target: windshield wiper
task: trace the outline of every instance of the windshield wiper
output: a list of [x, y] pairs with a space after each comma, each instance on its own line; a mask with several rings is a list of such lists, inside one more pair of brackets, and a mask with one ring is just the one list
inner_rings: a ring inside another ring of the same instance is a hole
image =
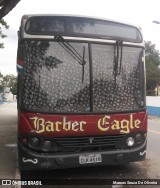
[[[83, 63], [82, 66], [82, 84], [84, 81], [84, 69], [85, 71], [84, 66], [86, 63], [85, 64]], [[85, 59], [85, 46], [83, 46], [83, 61], [84, 63]]]
[[62, 47], [63, 48], [77, 61], [81, 66], [82, 64], [82, 84], [84, 81], [84, 66], [87, 62], [85, 60], [85, 46], [83, 46], [83, 57], [80, 55], [74, 47], [61, 36], [55, 36], [56, 37], [54, 37], [56, 41], [57, 39], [57, 41]]
[[123, 41], [121, 40], [120, 40], [116, 41], [116, 42], [114, 50], [114, 66], [113, 73], [115, 76], [115, 81], [118, 74], [119, 75], [120, 75], [122, 68], [122, 58], [123, 52], [123, 48], [122, 44], [123, 46]]

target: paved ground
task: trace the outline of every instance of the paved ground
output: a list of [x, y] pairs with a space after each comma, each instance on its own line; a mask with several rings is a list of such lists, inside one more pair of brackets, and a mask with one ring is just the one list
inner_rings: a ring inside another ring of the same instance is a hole
[[[36, 175], [38, 177], [49, 179], [57, 178], [62, 179], [81, 179], [90, 179], [91, 181], [94, 179], [109, 179], [120, 178], [118, 179], [128, 178], [126, 179], [132, 178], [136, 179], [137, 178], [143, 179], [147, 178], [160, 179], [160, 146], [159, 148], [160, 142], [160, 118], [149, 117], [149, 123], [148, 142], [147, 157], [145, 161], [141, 162], [132, 163], [128, 165], [117, 166], [97, 167], [82, 168], [72, 169], [58, 170], [46, 172], [34, 172], [33, 177]], [[0, 105], [0, 179], [12, 179], [20, 177], [17, 168], [17, 149], [16, 145], [17, 129], [17, 117], [16, 104], [6, 104], [4, 105]], [[63, 187], [67, 188], [72, 187], [72, 188], [76, 186], [64, 185], [54, 186], [43, 186], [43, 188], [47, 187], [56, 187], [60, 188]], [[86, 187], [93, 188], [98, 186], [96, 185], [90, 185], [92, 186], [84, 185], [78, 185], [75, 187], [88, 188]], [[105, 187], [110, 187], [112, 186], [100, 185], [99, 184], [99, 188]], [[148, 186], [146, 187], [149, 188], [160, 187], [160, 186]], [[7, 188], [8, 186], [2, 186]], [[33, 186], [35, 188], [39, 186]], [[126, 187], [132, 187], [131, 185]], [[22, 187], [27, 187], [26, 185]], [[141, 188], [146, 186], [141, 186]]]
[[15, 174], [16, 162], [17, 158], [16, 157], [17, 153], [16, 148], [16, 144], [17, 126], [17, 119], [16, 104], [15, 104], [11, 103], [13, 104], [0, 105], [0, 179], [7, 178], [14, 178]]
[[[11, 103], [11, 104], [0, 105], [0, 179], [13, 179], [15, 178], [15, 174], [17, 167], [17, 149], [16, 145], [17, 125], [17, 114], [16, 105], [15, 103]], [[10, 186], [5, 186], [6, 188]]]

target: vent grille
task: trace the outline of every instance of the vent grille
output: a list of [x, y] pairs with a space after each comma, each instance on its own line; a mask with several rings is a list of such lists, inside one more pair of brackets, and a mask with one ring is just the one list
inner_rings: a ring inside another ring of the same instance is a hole
[[60, 138], [56, 138], [55, 141], [58, 145], [65, 149], [79, 149], [96, 148], [108, 147], [114, 149], [115, 149], [117, 144], [122, 141], [122, 140], [125, 135], [106, 135], [108, 136], [103, 136], [79, 137], [70, 137]]

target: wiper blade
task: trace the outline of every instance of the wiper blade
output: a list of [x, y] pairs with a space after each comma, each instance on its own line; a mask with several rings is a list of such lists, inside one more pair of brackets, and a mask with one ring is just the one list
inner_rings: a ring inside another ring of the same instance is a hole
[[63, 48], [77, 61], [81, 66], [82, 64], [82, 84], [84, 81], [84, 66], [87, 62], [85, 60], [85, 46], [83, 46], [83, 57], [78, 53], [76, 49], [61, 36], [55, 36], [55, 40], [59, 41], [58, 42], [62, 47]]
[[[84, 65], [86, 64], [83, 64], [82, 67], [82, 84], [84, 81]], [[85, 46], [83, 46], [83, 63], [85, 60]]]
[[[123, 46], [123, 41], [119, 40], [117, 41], [116, 42], [114, 52], [114, 68], [113, 73], [115, 76], [120, 75], [122, 67], [122, 58], [123, 52], [123, 48], [122, 44]], [[120, 52], [120, 57], [119, 54], [119, 50]]]
[[55, 38], [58, 42], [71, 56], [81, 65], [85, 65], [86, 63], [86, 62], [83, 57], [79, 54], [75, 48], [69, 43], [61, 36], [55, 36]]

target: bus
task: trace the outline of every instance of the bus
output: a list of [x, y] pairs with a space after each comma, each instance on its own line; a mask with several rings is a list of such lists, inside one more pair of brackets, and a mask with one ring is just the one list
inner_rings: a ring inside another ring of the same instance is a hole
[[18, 157], [20, 170], [41, 170], [59, 169], [88, 166], [113, 165], [119, 165], [137, 161], [143, 161], [146, 155], [147, 137], [147, 118], [146, 105], [144, 44], [142, 32], [140, 27], [130, 24], [117, 21], [82, 16], [64, 15], [45, 15], [37, 14], [35, 15], [24, 15], [22, 18], [20, 28], [18, 32], [18, 44], [17, 61], [18, 83]]

